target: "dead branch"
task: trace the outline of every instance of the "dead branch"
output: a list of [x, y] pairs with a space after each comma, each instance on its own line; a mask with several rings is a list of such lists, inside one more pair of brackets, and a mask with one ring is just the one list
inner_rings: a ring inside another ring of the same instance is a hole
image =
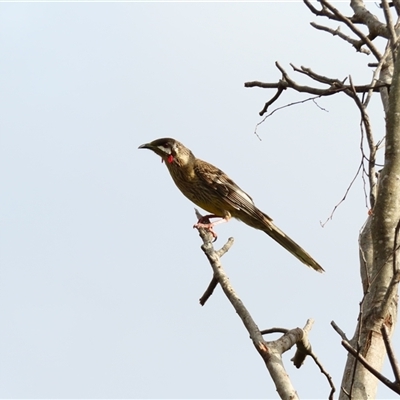
[[269, 101], [265, 103], [264, 108], [261, 110], [260, 115], [262, 115], [267, 112], [269, 106], [275, 102], [280, 96], [286, 88], [285, 85], [282, 84], [278, 89], [276, 93]]
[[295, 344], [302, 337], [302, 330], [292, 330], [276, 341], [268, 343], [264, 340], [256, 324], [247, 309], [234, 290], [223, 268], [219, 257], [212, 244], [213, 238], [212, 234], [204, 228], [198, 228], [199, 234], [203, 241], [202, 249], [210, 263], [213, 270], [213, 275], [218, 281], [225, 294], [244, 324], [256, 349], [264, 361], [276, 386], [278, 392], [281, 398], [285, 398], [298, 399], [298, 395], [294, 389], [287, 373], [284, 368], [281, 356], [283, 352], [287, 350]]
[[269, 334], [277, 333], [281, 333], [286, 334], [289, 330], [285, 328], [275, 327], [273, 328], [271, 328], [260, 331], [262, 335]]
[[312, 350], [311, 345], [308, 338], [308, 334], [311, 329], [314, 322], [314, 320], [310, 319], [309, 318], [306, 325], [303, 329], [304, 334], [303, 335], [302, 339], [298, 342], [296, 343], [297, 349], [295, 354], [291, 360], [295, 366], [296, 368], [300, 368], [301, 366], [304, 362], [306, 357], [311, 354]]
[[390, 50], [391, 48], [393, 60], [394, 58], [395, 60], [396, 49], [397, 35], [395, 31], [394, 26], [388, 1], [386, 0], [381, 0], [381, 5], [383, 9], [386, 22], [386, 24], [389, 34]]
[[352, 347], [348, 341], [342, 340], [341, 345], [354, 357], [370, 372], [385, 385], [394, 391], [395, 393], [400, 394], [400, 385], [394, 382], [392, 382], [387, 378], [370, 365], [367, 360]]
[[341, 21], [337, 16], [329, 11], [326, 7], [322, 5], [322, 8], [319, 10], [314, 7], [311, 2], [307, 0], [303, 0], [304, 3], [314, 15], [319, 16], [323, 16], [328, 18], [329, 19], [337, 21]]
[[[374, 66], [375, 69], [373, 75], [370, 86], [371, 86], [371, 88], [375, 87], [376, 83], [380, 81], [379, 80], [378, 78], [381, 72], [382, 68], [385, 64], [389, 54], [391, 53], [391, 50], [389, 46], [385, 51], [380, 61], [375, 65]], [[365, 100], [363, 102], [364, 106], [367, 107], [371, 98], [372, 98], [373, 91], [372, 89], [367, 92], [367, 96]], [[390, 85], [385, 86], [388, 88], [389, 86]], [[384, 82], [379, 82], [382, 83]]]
[[319, 368], [321, 373], [326, 376], [328, 382], [331, 389], [331, 391], [328, 397], [329, 400], [333, 400], [334, 397], [333, 396], [336, 390], [333, 380], [331, 376], [326, 370], [315, 354], [315, 353], [311, 351], [311, 352], [309, 355], [314, 361]]
[[398, 0], [393, 0], [392, 3], [395, 8], [396, 12], [399, 17], [400, 14], [400, 1]]
[[[213, 293], [215, 289], [218, 284], [218, 280], [214, 274], [207, 288], [199, 300], [200, 305], [204, 306], [207, 301], [209, 298]], [[220, 258], [230, 249], [234, 242], [234, 238], [230, 237], [228, 240], [223, 246], [222, 248], [216, 251], [216, 254], [218, 258]], [[199, 211], [199, 210], [195, 208], [195, 212], [197, 219], [204, 218], [204, 217]]]
[[[214, 275], [208, 286], [206, 290], [202, 296], [199, 300], [200, 305], [205, 305], [205, 304], [208, 299], [213, 293], [215, 289], [218, 284], [218, 281]], [[221, 249], [216, 251], [217, 255], [221, 258], [230, 248], [233, 244], [234, 240], [234, 238], [230, 237], [227, 242]]]
[[[221, 250], [217, 251], [213, 248], [213, 236], [210, 232], [203, 228], [197, 228], [203, 241], [202, 249], [210, 263], [213, 270], [213, 277], [220, 285], [228, 299], [241, 319], [249, 334], [257, 351], [263, 359], [281, 398], [299, 399], [284, 368], [282, 358], [282, 354], [288, 350], [296, 344], [297, 350], [295, 355], [292, 360], [298, 368], [299, 368], [308, 354], [316, 361], [316, 356], [312, 353], [311, 346], [308, 339], [308, 334], [313, 324], [313, 320], [309, 319], [303, 329], [297, 328], [289, 330], [282, 328], [274, 328], [262, 332], [269, 333], [275, 332], [284, 333], [279, 339], [271, 342], [267, 342], [263, 339], [262, 334], [247, 309], [234, 290], [220, 262], [220, 255], [224, 254], [229, 248], [233, 242], [232, 238]], [[333, 384], [331, 386], [331, 393], [335, 392]], [[326, 371], [317, 363], [320, 367], [321, 372]], [[330, 378], [329, 374], [325, 372], [326, 376]], [[197, 209], [195, 214], [199, 215]]]
[[331, 325], [335, 331], [339, 334], [342, 339], [346, 341], [350, 341], [348, 340], [346, 335], [334, 321], [331, 321]]
[[[353, 98], [356, 104], [359, 109], [361, 116], [361, 123], [360, 121], [361, 129], [361, 148], [362, 154], [364, 159], [368, 160], [368, 176], [370, 188], [370, 197], [369, 195], [370, 205], [372, 210], [375, 204], [376, 194], [376, 185], [377, 181], [375, 172], [375, 168], [376, 156], [377, 148], [374, 142], [371, 124], [370, 119], [365, 106], [358, 97], [353, 84], [351, 77], [349, 77], [350, 83], [353, 90]], [[364, 125], [366, 137], [369, 149], [369, 157], [367, 158], [364, 153], [363, 148], [363, 136], [364, 131], [362, 128]]]
[[299, 68], [294, 65], [294, 64], [290, 63], [290, 65], [295, 72], [298, 72], [305, 75], [314, 80], [318, 82], [332, 86], [339, 86], [343, 85], [347, 78], [341, 81], [337, 79], [333, 78], [330, 78], [316, 73], [309, 68], [302, 66]]
[[[353, 21], [342, 14], [339, 10], [334, 7], [328, 2], [325, 0], [320, 0], [321, 4], [328, 9], [342, 22], [362, 40], [372, 53], [379, 62], [382, 56], [375, 46], [372, 42], [373, 38], [375, 38], [376, 34], [374, 29], [374, 34], [371, 36], [367, 36], [359, 29], [354, 25]], [[371, 28], [369, 27], [371, 35]], [[386, 29], [383, 31], [386, 32]]]
[[[350, 2], [354, 12], [354, 17], [347, 17], [325, 0], [320, 0], [321, 8], [320, 10], [316, 9], [308, 0], [303, 0], [305, 4], [310, 10], [313, 13], [318, 16], [323, 16], [329, 19], [338, 21], [344, 24], [355, 34], [360, 38], [360, 45], [353, 39], [349, 42], [360, 52], [362, 44], [365, 44], [378, 61], [382, 58], [380, 53], [372, 42], [375, 37], [380, 36], [388, 39], [388, 32], [385, 24], [381, 22], [367, 10], [363, 7], [362, 2], [354, 1]], [[356, 23], [366, 25], [369, 30], [369, 34], [365, 35], [362, 31], [355, 26]], [[351, 41], [355, 41], [352, 44]]]
[[277, 82], [271, 83], [267, 83], [256, 81], [247, 82], [243, 85], [246, 87], [258, 87], [270, 89], [277, 89], [277, 93], [268, 101], [265, 104], [259, 115], [262, 116], [266, 113], [269, 107], [280, 97], [284, 90], [289, 88], [301, 93], [307, 93], [319, 97], [326, 96], [330, 96], [339, 92], [343, 92], [354, 99], [354, 92], [359, 93], [378, 92], [383, 87], [388, 85], [384, 83], [378, 84], [374, 81], [374, 85], [346, 85], [345, 83], [346, 79], [342, 80], [335, 78], [330, 78], [316, 73], [309, 68], [302, 66], [300, 69], [291, 64], [294, 71], [305, 75], [314, 81], [328, 85], [328, 88], [318, 88], [299, 84], [291, 78], [284, 68], [276, 61], [276, 66], [282, 74], [282, 79]]
[[353, 17], [351, 18], [351, 22], [365, 25], [369, 31], [369, 37], [372, 41], [376, 36], [380, 36], [388, 40], [389, 36], [388, 30], [386, 24], [382, 22], [366, 8], [363, 0], [350, 0], [350, 7], [353, 9], [354, 13]]
[[298, 101], [290, 103], [280, 107], [278, 107], [273, 110], [268, 114], [264, 116], [264, 117], [261, 121], [257, 123], [255, 127], [254, 134], [261, 140], [257, 132], [258, 127], [265, 122], [265, 120], [271, 116], [276, 112], [285, 108], [290, 107], [294, 105], [302, 104], [311, 101], [315, 103], [318, 108], [322, 110], [327, 112], [328, 111], [316, 103], [316, 99], [320, 98], [322, 96], [316, 96], [314, 97], [313, 97]]
[[357, 52], [363, 53], [367, 55], [371, 55], [371, 51], [369, 49], [362, 47], [364, 43], [362, 40], [358, 40], [354, 39], [347, 35], [341, 32], [339, 27], [336, 29], [334, 29], [312, 22], [309, 24], [315, 29], [327, 32], [333, 35], [333, 36], [337, 36], [349, 43], [355, 48]]
[[363, 164], [363, 159], [362, 159], [359, 166], [357, 171], [346, 190], [344, 195], [342, 199], [335, 205], [329, 217], [322, 223], [320, 220], [320, 224], [323, 228], [326, 225], [329, 220], [332, 220], [334, 214], [339, 206], [345, 201], [350, 190], [360, 172], [362, 168]]
[[394, 352], [394, 350], [391, 344], [388, 332], [384, 324], [382, 324], [381, 331], [385, 345], [385, 346], [391, 366], [395, 377], [395, 383], [400, 384], [400, 368]]
[[204, 306], [207, 301], [211, 296], [213, 293], [215, 289], [218, 284], [218, 280], [213, 276], [207, 288], [199, 300], [200, 305], [203, 306]]

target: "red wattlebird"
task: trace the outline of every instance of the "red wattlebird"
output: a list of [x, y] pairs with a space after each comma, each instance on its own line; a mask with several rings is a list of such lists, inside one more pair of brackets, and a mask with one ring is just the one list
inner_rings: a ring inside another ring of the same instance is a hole
[[211, 214], [200, 219], [196, 226], [208, 228], [214, 235], [213, 226], [221, 221], [210, 223], [204, 223], [210, 218], [219, 217], [226, 221], [233, 217], [256, 229], [263, 231], [303, 263], [319, 272], [324, 272], [323, 268], [301, 247], [276, 226], [270, 217], [256, 207], [251, 197], [247, 194], [222, 171], [209, 163], [196, 158], [191, 151], [181, 143], [171, 138], [162, 138], [140, 146], [139, 148], [150, 149], [163, 159], [176, 185], [185, 196], [194, 203]]

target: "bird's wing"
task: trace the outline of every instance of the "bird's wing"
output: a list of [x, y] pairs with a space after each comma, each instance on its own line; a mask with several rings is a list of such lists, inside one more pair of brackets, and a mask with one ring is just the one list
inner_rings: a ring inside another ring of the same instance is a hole
[[198, 177], [203, 180], [211, 187], [232, 207], [238, 210], [244, 211], [255, 218], [260, 218], [260, 213], [271, 222], [273, 220], [256, 207], [252, 198], [245, 192], [231, 179], [220, 169], [204, 161], [196, 162], [195, 170]]

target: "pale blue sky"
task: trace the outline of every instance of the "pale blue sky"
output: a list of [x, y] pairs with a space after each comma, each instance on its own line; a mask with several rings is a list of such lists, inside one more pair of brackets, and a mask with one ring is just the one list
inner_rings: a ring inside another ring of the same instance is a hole
[[[281, 76], [273, 64], [278, 60], [299, 82], [310, 83], [303, 77], [292, 74], [289, 63], [311, 67], [317, 72], [342, 79], [351, 74], [355, 83], [368, 83], [372, 72], [366, 65], [373, 59], [357, 53], [338, 39], [312, 29], [308, 23], [317, 19], [300, 3], [0, 3], [0, 138], [1, 221], [0, 260], [0, 398], [237, 398], [276, 397], [275, 387], [232, 307], [218, 289], [203, 309], [197, 302], [211, 278], [211, 270], [200, 248], [201, 240], [192, 228], [195, 218], [192, 204], [179, 193], [158, 157], [150, 152], [136, 149], [141, 144], [163, 136], [175, 137], [192, 149], [195, 155], [219, 166], [252, 196], [258, 206], [275, 220], [276, 224], [312, 254], [327, 271], [322, 275], [311, 271], [264, 234], [235, 221], [219, 226], [217, 248], [233, 235], [236, 243], [222, 260], [233, 285], [261, 328], [302, 326], [312, 316], [316, 321], [310, 337], [314, 350], [339, 387], [346, 354], [329, 322], [333, 319], [351, 338], [362, 294], [358, 271], [358, 233], [367, 215], [360, 178], [327, 227], [320, 226], [343, 195], [359, 165], [359, 110], [344, 94], [317, 101], [329, 112], [323, 112], [311, 102], [279, 111], [258, 128], [262, 142], [253, 134], [261, 107], [275, 92], [244, 88], [245, 80], [277, 81]], [[302, 398], [326, 398], [330, 388], [310, 358], [299, 371], [289, 364], [294, 351], [285, 355], [285, 366]], [[376, 138], [383, 136], [383, 119], [378, 99], [370, 106]], [[275, 106], [306, 98], [287, 90]], [[381, 396], [393, 397], [390, 391], [380, 390]], [[347, 14], [349, 8], [338, 4]]]

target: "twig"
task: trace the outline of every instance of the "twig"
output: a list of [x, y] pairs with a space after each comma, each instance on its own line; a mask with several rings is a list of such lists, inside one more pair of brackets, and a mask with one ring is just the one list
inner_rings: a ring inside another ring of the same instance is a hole
[[266, 119], [273, 115], [276, 112], [285, 108], [290, 107], [294, 105], [303, 104], [307, 102], [312, 101], [317, 105], [317, 107], [324, 111], [327, 111], [316, 103], [315, 100], [320, 98], [322, 96], [316, 96], [314, 97], [313, 97], [298, 101], [290, 103], [280, 107], [278, 107], [273, 110], [268, 114], [259, 122], [257, 123], [255, 127], [254, 134], [261, 140], [257, 132], [259, 126], [264, 123]]
[[342, 339], [348, 341], [346, 334], [344, 333], [334, 321], [331, 321], [331, 325], [335, 331], [339, 334]]
[[334, 78], [330, 78], [316, 73], [310, 68], [302, 66], [299, 68], [294, 65], [295, 64], [290, 63], [290, 65], [295, 72], [298, 72], [305, 75], [314, 80], [318, 82], [332, 86], [338, 86], [342, 87], [347, 78], [346, 78], [342, 81], [339, 80]]
[[207, 230], [203, 228], [197, 228], [203, 241], [202, 249], [210, 263], [214, 273], [214, 277], [218, 280], [224, 292], [240, 317], [245, 326], [248, 331], [253, 342], [256, 347], [264, 356], [268, 356], [268, 351], [264, 345], [264, 341], [256, 324], [248, 311], [232, 287], [226, 274], [222, 267], [219, 257], [212, 244], [213, 238], [212, 234]]
[[385, 385], [394, 391], [395, 393], [400, 394], [400, 386], [397, 384], [392, 382], [370, 365], [367, 360], [352, 347], [349, 342], [343, 340], [341, 343], [346, 350], [354, 357], [370, 372]]
[[392, 0], [392, 2], [395, 8], [397, 15], [400, 16], [400, 1], [398, 0]]
[[343, 197], [334, 207], [329, 217], [328, 217], [324, 223], [323, 224], [320, 220], [320, 224], [323, 228], [327, 223], [328, 221], [333, 219], [333, 216], [337, 208], [345, 201], [350, 190], [360, 172], [361, 169], [363, 165], [363, 160], [361, 160], [361, 162], [356, 173], [345, 192], [345, 193]]
[[356, 27], [352, 21], [345, 16], [337, 9], [331, 5], [328, 1], [324, 0], [320, 0], [321, 4], [328, 9], [342, 22], [360, 38], [366, 44], [373, 54], [378, 61], [380, 60], [382, 56], [369, 38], [369, 37], [365, 36], [363, 32]]
[[268, 334], [278, 333], [282, 333], [284, 334], [288, 332], [289, 330], [285, 328], [273, 327], [275, 328], [264, 329], [266, 330], [262, 330], [259, 332], [263, 335]]
[[[207, 288], [199, 300], [200, 305], [203, 307], [209, 298], [213, 293], [215, 289], [218, 284], [218, 280], [216, 276], [214, 274]], [[234, 238], [230, 237], [226, 243], [224, 244], [222, 248], [216, 251], [215, 252], [217, 257], [219, 258], [223, 256], [230, 249], [234, 242]], [[204, 220], [204, 216], [200, 213], [198, 209], [195, 208], [195, 213], [197, 218], [199, 219], [203, 218]]]
[[384, 324], [382, 324], [381, 329], [381, 331], [385, 345], [385, 346], [391, 366], [395, 377], [395, 383], [400, 384], [400, 368], [394, 352], [394, 350], [391, 344], [390, 339], [388, 333]]
[[309, 86], [301, 85], [294, 81], [280, 64], [276, 62], [276, 66], [282, 74], [282, 78], [279, 82], [267, 83], [256, 81], [245, 82], [244, 87], [257, 87], [271, 89], [277, 89], [276, 94], [269, 100], [265, 104], [263, 108], [259, 113], [260, 116], [263, 116], [271, 105], [278, 99], [285, 89], [290, 88], [300, 93], [308, 93], [317, 97], [330, 96], [339, 92], [344, 92], [351, 97], [353, 97], [353, 90], [357, 93], [364, 93], [372, 91], [377, 93], [382, 87], [386, 87], [389, 85], [383, 83], [378, 85], [375, 81], [373, 85], [346, 85], [338, 79], [333, 79], [317, 74], [308, 68], [302, 67], [299, 69], [291, 64], [292, 68], [297, 72], [304, 74], [316, 81], [329, 85], [327, 88], [318, 88]]
[[292, 359], [291, 360], [296, 368], [300, 368], [302, 364], [303, 364], [306, 357], [312, 353], [312, 350], [311, 345], [309, 341], [308, 334], [311, 329], [314, 322], [314, 320], [310, 319], [308, 319], [306, 325], [303, 329], [303, 335], [301, 340], [296, 343], [297, 349]]
[[[373, 89], [379, 81], [378, 77], [379, 77], [381, 70], [383, 66], [386, 62], [388, 56], [391, 52], [391, 51], [390, 47], [387, 47], [380, 61], [375, 65], [374, 66], [375, 69], [373, 75], [370, 86], [371, 88], [372, 89], [367, 92], [367, 98], [363, 101], [364, 107], [367, 107], [372, 97], [372, 95], [374, 91]], [[380, 82], [380, 84], [384, 83], [385, 82]]]
[[347, 35], [346, 35], [340, 31], [340, 27], [339, 27], [335, 30], [331, 28], [312, 22], [309, 24], [316, 29], [318, 30], [325, 31], [333, 35], [333, 36], [337, 36], [349, 43], [355, 48], [357, 52], [363, 53], [367, 55], [371, 54], [370, 50], [361, 46], [365, 43], [361, 40], [358, 40], [354, 39]]
[[328, 400], [333, 400], [334, 397], [333, 396], [336, 390], [333, 380], [330, 374], [326, 371], [324, 367], [321, 363], [313, 351], [309, 355], [314, 361], [319, 368], [321, 373], [326, 376], [326, 377], [331, 388], [331, 391], [328, 398], [330, 399]]
[[395, 31], [393, 22], [390, 10], [389, 5], [387, 0], [381, 0], [381, 4], [383, 9], [386, 22], [386, 25], [389, 32], [389, 36], [390, 46], [392, 53], [393, 60], [395, 60], [396, 48], [397, 36]]
[[203, 306], [204, 306], [207, 301], [211, 296], [213, 293], [215, 289], [218, 284], [218, 280], [214, 277], [213, 277], [209, 284], [207, 288], [199, 300], [200, 305]]
[[[366, 108], [363, 104], [358, 97], [353, 84], [351, 76], [350, 75], [349, 79], [353, 92], [353, 98], [356, 104], [359, 109], [361, 116], [361, 138], [363, 137], [363, 131], [362, 126], [364, 126], [368, 145], [369, 149], [368, 166], [368, 175], [370, 187], [370, 197], [369, 195], [370, 206], [372, 210], [375, 204], [376, 194], [376, 178], [375, 174], [376, 148], [373, 137], [372, 129], [369, 117]], [[361, 139], [361, 145], [362, 156], [367, 159], [365, 156], [363, 149], [363, 140]]]
[[296, 367], [296, 368], [300, 368], [304, 361], [306, 356], [310, 356], [319, 368], [321, 373], [326, 377], [331, 390], [329, 395], [329, 399], [333, 400], [333, 395], [336, 389], [332, 378], [330, 374], [326, 370], [316, 355], [313, 351], [311, 345], [309, 341], [308, 335], [314, 322], [312, 319], [309, 319], [303, 329], [304, 334], [302, 340], [296, 343], [297, 349], [295, 354], [291, 360]]
[[323, 6], [323, 10], [319, 10], [314, 7], [311, 2], [307, 0], [303, 0], [304, 4], [309, 8], [311, 12], [317, 16], [324, 16], [328, 18], [333, 20], [340, 21], [340, 19], [330, 12]]
[[260, 115], [262, 115], [267, 112], [269, 106], [275, 102], [280, 96], [286, 88], [283, 84], [282, 86], [278, 87], [278, 89], [275, 95], [267, 102], [265, 104], [263, 108], [260, 112]]

